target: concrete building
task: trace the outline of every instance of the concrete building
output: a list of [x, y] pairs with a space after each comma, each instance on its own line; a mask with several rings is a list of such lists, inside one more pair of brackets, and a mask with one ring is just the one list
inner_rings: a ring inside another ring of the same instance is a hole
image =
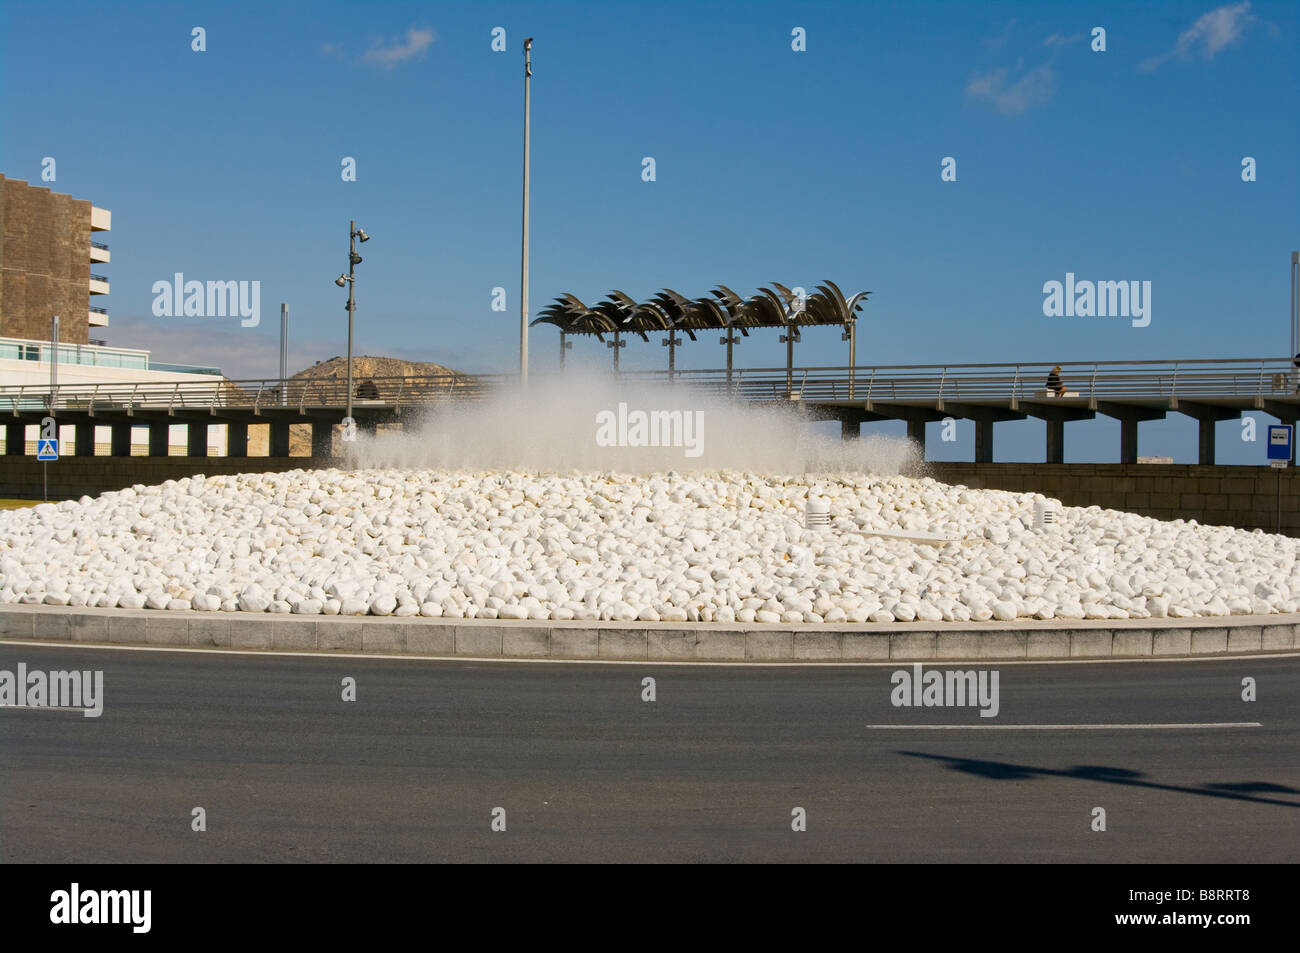
[[60, 316], [60, 341], [88, 345], [91, 328], [108, 326], [108, 313], [101, 303], [110, 290], [108, 278], [98, 272], [98, 266], [110, 262], [109, 246], [93, 239], [93, 234], [111, 229], [111, 213], [87, 201], [0, 175], [0, 337], [27, 339], [48, 339], [52, 315]]
[[[95, 234], [111, 230], [111, 213], [87, 201], [0, 175], [0, 384], [32, 389], [32, 401], [42, 402], [49, 389], [51, 362], [54, 350], [50, 339], [52, 315], [60, 316], [57, 379], [60, 386], [130, 382], [193, 382], [196, 374], [221, 376], [221, 370], [151, 362], [149, 351], [108, 346], [90, 337], [92, 329], [108, 327], [109, 319], [103, 300], [110, 291], [109, 278], [97, 272], [112, 259], [107, 245], [95, 239]], [[142, 429], [132, 433], [132, 453], [148, 453], [148, 433]], [[186, 427], [170, 427], [168, 444], [185, 450]], [[96, 452], [108, 453], [108, 427], [95, 427]], [[225, 427], [212, 427], [209, 445], [224, 453]], [[26, 426], [25, 441], [33, 453], [38, 427]], [[61, 427], [61, 438], [71, 446], [72, 428]]]
[[[189, 383], [223, 377], [219, 368], [169, 364], [152, 361], [150, 351], [93, 344], [65, 344], [61, 337], [58, 352], [57, 381], [60, 388], [79, 385], [135, 383]], [[52, 345], [49, 339], [39, 340], [0, 337], [0, 383], [6, 387], [21, 387], [31, 395], [17, 398], [23, 407], [44, 406], [50, 388]], [[224, 454], [226, 447], [226, 427], [215, 425], [209, 427], [208, 445], [212, 452]], [[134, 428], [131, 437], [132, 455], [147, 455], [149, 448], [148, 428]], [[187, 443], [187, 429], [183, 424], [169, 427], [168, 444], [174, 450], [184, 453]], [[108, 426], [95, 427], [95, 453], [105, 456], [110, 452]], [[28, 453], [34, 453], [38, 434], [37, 426], [27, 425], [23, 431]], [[60, 427], [60, 439], [70, 447], [75, 436], [72, 426]], [[12, 408], [0, 405], [0, 416]]]

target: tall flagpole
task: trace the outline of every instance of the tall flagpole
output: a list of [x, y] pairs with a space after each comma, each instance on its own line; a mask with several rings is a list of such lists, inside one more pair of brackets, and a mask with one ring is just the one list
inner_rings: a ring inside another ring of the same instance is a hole
[[522, 228], [521, 303], [520, 348], [520, 367], [521, 389], [526, 388], [528, 380], [528, 300], [529, 282], [528, 278], [529, 264], [529, 177], [530, 149], [530, 90], [532, 37], [524, 40], [525, 70], [523, 193]]

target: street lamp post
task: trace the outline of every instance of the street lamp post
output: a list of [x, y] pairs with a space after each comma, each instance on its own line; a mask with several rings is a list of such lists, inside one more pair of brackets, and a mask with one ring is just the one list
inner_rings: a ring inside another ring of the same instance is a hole
[[530, 106], [531, 53], [532, 37], [524, 40], [525, 73], [524, 94], [524, 143], [523, 166], [522, 233], [521, 277], [520, 371], [521, 389], [527, 387], [528, 371], [528, 297], [529, 283], [528, 279], [529, 259], [528, 245], [529, 237]]
[[347, 353], [346, 368], [347, 379], [346, 410], [346, 421], [352, 422], [353, 380], [352, 356], [353, 352], [353, 329], [355, 306], [354, 284], [355, 280], [354, 270], [356, 265], [361, 263], [363, 259], [356, 251], [355, 245], [358, 238], [363, 243], [369, 240], [369, 236], [364, 229], [359, 229], [353, 219], [349, 228], [349, 263], [347, 275], [339, 275], [335, 282], [339, 287], [348, 286], [348, 301], [346, 308], [348, 315]]

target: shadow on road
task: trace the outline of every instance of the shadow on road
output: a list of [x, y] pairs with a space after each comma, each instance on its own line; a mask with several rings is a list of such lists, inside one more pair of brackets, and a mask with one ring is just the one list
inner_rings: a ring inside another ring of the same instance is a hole
[[1300, 802], [1255, 796], [1251, 792], [1264, 792], [1286, 794], [1300, 794], [1300, 789], [1265, 781], [1206, 784], [1198, 788], [1165, 784], [1145, 780], [1142, 772], [1109, 766], [1079, 765], [1063, 770], [1029, 766], [988, 760], [961, 758], [904, 750], [897, 753], [911, 757], [928, 759], [943, 762], [949, 769], [996, 780], [1021, 780], [1045, 777], [1071, 778], [1199, 795], [1203, 796], [1296, 808], [1300, 808]]

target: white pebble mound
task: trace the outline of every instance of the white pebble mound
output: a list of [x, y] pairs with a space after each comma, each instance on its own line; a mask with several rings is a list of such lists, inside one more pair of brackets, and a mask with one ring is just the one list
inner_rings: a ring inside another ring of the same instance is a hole
[[[1300, 607], [1300, 543], [1287, 537], [1099, 509], [1063, 507], [1057, 527], [1032, 529], [1036, 494], [970, 489], [925, 479], [852, 473], [776, 477], [736, 471], [639, 475], [583, 472], [467, 472], [436, 469], [330, 469], [185, 479], [0, 513], [0, 603], [236, 612], [447, 618], [741, 623], [763, 625], [967, 621], [1181, 618], [1296, 612]], [[817, 510], [829, 503], [829, 525], [804, 528], [810, 496]]]

